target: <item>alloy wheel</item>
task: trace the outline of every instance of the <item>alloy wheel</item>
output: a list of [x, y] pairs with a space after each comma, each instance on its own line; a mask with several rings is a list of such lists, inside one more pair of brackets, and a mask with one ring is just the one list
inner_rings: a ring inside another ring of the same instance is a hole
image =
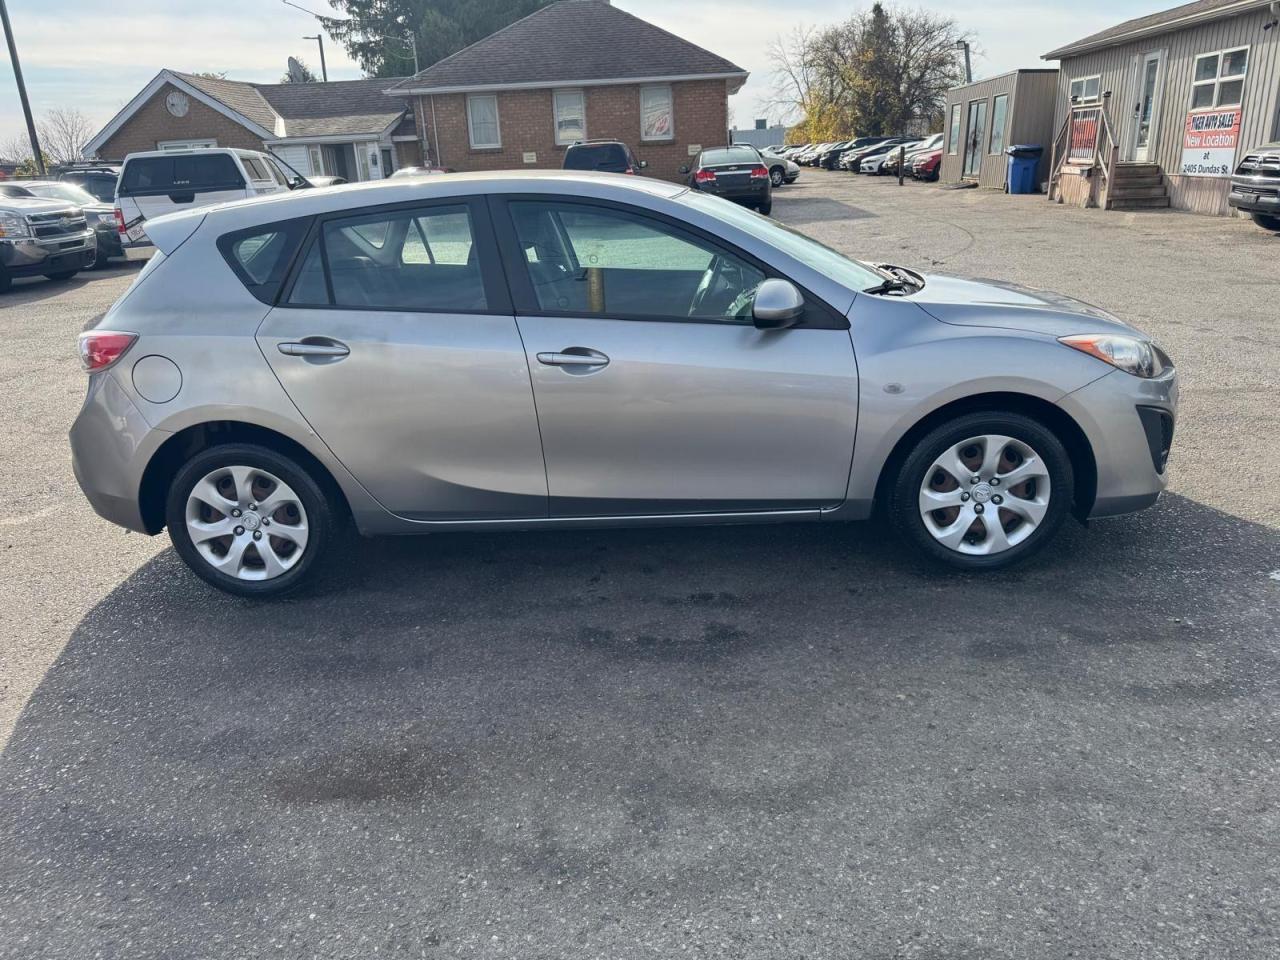
[[290, 570], [301, 560], [307, 545], [309, 533], [306, 511], [300, 498], [291, 487], [269, 472], [255, 467], [237, 465], [220, 467], [206, 474], [189, 492], [185, 512], [186, 530], [197, 552], [215, 570], [241, 580], [258, 581], [274, 579]]
[[1042, 457], [1024, 441], [1007, 436], [991, 434], [971, 437], [953, 445], [939, 455], [925, 473], [919, 491], [919, 512], [927, 531], [940, 545], [962, 554], [983, 556], [1001, 553], [1027, 540], [1038, 529], [1049, 509], [1051, 490], [1049, 471]]
[[773, 187], [780, 187], [783, 183], [784, 175], [782, 170], [778, 168], [774, 168], [771, 170], [770, 177], [771, 183]]

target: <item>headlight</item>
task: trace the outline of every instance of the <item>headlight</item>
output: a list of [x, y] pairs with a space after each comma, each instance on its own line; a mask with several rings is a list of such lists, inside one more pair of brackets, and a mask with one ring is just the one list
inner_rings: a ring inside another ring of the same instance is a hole
[[23, 238], [31, 236], [31, 232], [26, 220], [23, 216], [11, 213], [0, 212], [0, 237], [11, 238]]
[[1104, 334], [1086, 334], [1060, 337], [1059, 342], [1093, 356], [1132, 375], [1144, 378], [1153, 378], [1161, 375], [1171, 363], [1166, 355], [1150, 341], [1128, 336]]

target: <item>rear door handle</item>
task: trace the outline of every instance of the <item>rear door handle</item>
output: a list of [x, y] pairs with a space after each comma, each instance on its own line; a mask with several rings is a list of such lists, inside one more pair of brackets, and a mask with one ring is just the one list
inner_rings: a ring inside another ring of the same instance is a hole
[[278, 344], [279, 353], [290, 356], [328, 358], [339, 358], [348, 356], [350, 351], [346, 345], [338, 341], [318, 340], [295, 342], [283, 342]]
[[536, 355], [539, 362], [546, 365], [565, 367], [602, 367], [607, 365], [610, 361], [608, 356], [600, 352], [583, 348], [568, 348], [561, 352], [541, 352]]

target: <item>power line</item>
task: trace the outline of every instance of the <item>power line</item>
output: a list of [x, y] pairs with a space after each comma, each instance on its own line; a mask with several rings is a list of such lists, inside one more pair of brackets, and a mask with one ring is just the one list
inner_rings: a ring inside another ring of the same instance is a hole
[[412, 52], [414, 63], [414, 74], [420, 72], [416, 35], [415, 31], [407, 31], [405, 37], [386, 36], [369, 34], [360, 27], [357, 21], [351, 18], [341, 19], [318, 13], [289, 0], [280, 0], [283, 4], [312, 16], [319, 20], [330, 20], [352, 25], [352, 29], [365, 34], [368, 39], [402, 43], [407, 45]]

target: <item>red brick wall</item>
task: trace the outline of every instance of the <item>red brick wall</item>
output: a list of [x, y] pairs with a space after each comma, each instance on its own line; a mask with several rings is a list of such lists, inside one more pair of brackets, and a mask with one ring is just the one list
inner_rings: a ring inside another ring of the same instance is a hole
[[119, 160], [129, 153], [156, 150], [160, 141], [199, 139], [215, 139], [218, 146], [262, 150], [263, 142], [244, 127], [192, 97], [188, 96], [190, 105], [187, 115], [181, 118], [171, 115], [165, 105], [165, 99], [176, 87], [166, 84], [135, 113], [97, 152], [104, 159]]
[[[626, 85], [583, 88], [585, 93], [587, 137], [617, 139], [629, 145], [638, 159], [648, 161], [647, 175], [673, 180], [683, 180], [679, 167], [690, 162], [689, 145], [722, 146], [728, 141], [727, 89], [724, 80], [673, 82], [674, 140], [658, 142], [640, 140], [640, 86]], [[534, 168], [553, 169], [561, 168], [565, 147], [554, 144], [552, 89], [504, 91], [497, 94], [501, 148], [480, 150], [470, 148], [466, 115], [466, 94], [450, 94], [419, 98], [429, 146], [434, 153], [437, 146], [437, 131], [432, 126], [432, 105], [438, 127], [439, 164], [461, 171]], [[537, 163], [523, 163], [522, 153], [537, 153]]]

